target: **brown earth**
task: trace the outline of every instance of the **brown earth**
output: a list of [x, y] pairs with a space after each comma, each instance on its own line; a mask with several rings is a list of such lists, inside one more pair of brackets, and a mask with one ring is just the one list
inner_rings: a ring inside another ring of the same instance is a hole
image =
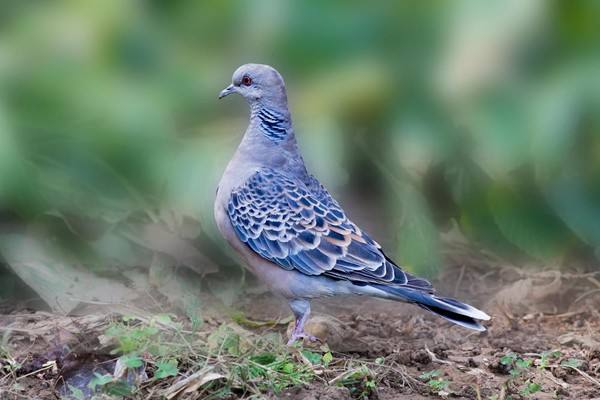
[[[460, 267], [456, 264], [439, 279], [440, 292], [469, 302], [485, 310], [493, 317], [484, 333], [468, 331], [409, 305], [369, 298], [338, 298], [314, 302], [312, 324], [307, 325], [315, 335], [323, 337], [333, 351], [347, 356], [370, 360], [383, 357], [388, 365], [398, 367], [384, 372], [374, 398], [387, 399], [444, 397], [474, 399], [530, 398], [534, 399], [559, 398], [588, 399], [600, 398], [600, 284], [597, 273], [580, 274], [555, 271], [530, 271], [510, 267]], [[260, 318], [271, 318], [275, 315], [285, 316], [288, 311], [283, 303], [268, 295], [247, 300], [244, 308], [247, 314]], [[350, 394], [339, 390], [331, 397], [332, 389], [326, 385], [315, 385], [308, 388], [290, 390], [285, 395], [291, 399], [318, 398], [350, 398]], [[437, 392], [419, 378], [423, 372], [440, 370], [439, 378], [449, 382], [447, 389]], [[501, 358], [513, 352], [532, 365], [523, 369], [501, 363]], [[531, 394], [521, 392], [531, 383], [540, 384], [540, 390]], [[578, 368], [565, 367], [571, 359], [582, 361]], [[553, 352], [561, 352], [542, 363], [542, 356]]]
[[[349, 365], [356, 359], [373, 368], [375, 385], [372, 391], [357, 394], [347, 387], [336, 386], [336, 375], [326, 371], [309, 385], [285, 389], [280, 394], [263, 393], [269, 399], [348, 399], [360, 397], [375, 399], [420, 399], [440, 397], [458, 399], [551, 399], [558, 398], [581, 399], [600, 399], [600, 326], [598, 274], [553, 271], [529, 272], [509, 267], [488, 270], [456, 266], [449, 269], [439, 281], [453, 284], [442, 286], [441, 293], [459, 298], [485, 310], [493, 316], [484, 333], [468, 331], [409, 305], [367, 298], [337, 298], [315, 302], [309, 328], [326, 342], [335, 358]], [[97, 338], [108, 323], [105, 315], [91, 315], [75, 318], [57, 316], [47, 313], [5, 310], [5, 315], [0, 316], [0, 337], [4, 334], [2, 343], [12, 349], [11, 357], [23, 366], [13, 375], [0, 370], [0, 399], [57, 398], [56, 386], [61, 374], [86, 360], [87, 364], [108, 365], [111, 357]], [[255, 290], [236, 306], [254, 321], [289, 317], [289, 311], [285, 303], [261, 290]], [[210, 331], [229, 318], [223, 318], [222, 306], [215, 306], [203, 327]], [[274, 327], [253, 329], [254, 335], [263, 336], [270, 331], [285, 333], [286, 326], [276, 324]], [[5, 384], [18, 378], [19, 387], [8, 390]], [[58, 366], [47, 365], [48, 360], [62, 360]], [[7, 364], [6, 355], [0, 354], [0, 364]], [[434, 377], [422, 375], [436, 370]], [[144, 398], [157, 398], [147, 392]], [[5, 334], [10, 325], [11, 335]]]

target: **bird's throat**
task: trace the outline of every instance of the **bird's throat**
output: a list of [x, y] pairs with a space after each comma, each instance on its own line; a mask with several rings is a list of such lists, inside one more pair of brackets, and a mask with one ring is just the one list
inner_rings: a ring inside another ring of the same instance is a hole
[[289, 120], [289, 116], [273, 109], [264, 106], [252, 111], [252, 118], [256, 119], [260, 132], [270, 140], [277, 143], [283, 141], [287, 138], [290, 131], [291, 125]]

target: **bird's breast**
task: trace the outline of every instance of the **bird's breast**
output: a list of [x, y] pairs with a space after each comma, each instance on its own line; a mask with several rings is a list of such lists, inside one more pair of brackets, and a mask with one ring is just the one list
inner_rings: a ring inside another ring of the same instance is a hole
[[234, 157], [226, 168], [222, 177], [219, 183], [214, 205], [214, 219], [221, 234], [235, 249], [235, 245], [238, 240], [231, 225], [227, 211], [227, 206], [231, 196], [232, 191], [243, 185], [251, 175], [255, 173], [258, 169], [256, 166], [246, 163], [240, 161], [239, 157]]

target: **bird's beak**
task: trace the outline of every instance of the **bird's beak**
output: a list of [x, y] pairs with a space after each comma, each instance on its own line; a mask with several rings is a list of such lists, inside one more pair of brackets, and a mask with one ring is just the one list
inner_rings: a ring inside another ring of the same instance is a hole
[[232, 84], [230, 85], [220, 92], [218, 98], [220, 99], [232, 93], [236, 92], [236, 89], [234, 85]]

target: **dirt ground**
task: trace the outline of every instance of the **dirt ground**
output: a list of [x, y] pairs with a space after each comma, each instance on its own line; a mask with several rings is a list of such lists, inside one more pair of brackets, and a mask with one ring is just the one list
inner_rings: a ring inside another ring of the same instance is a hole
[[[519, 270], [511, 267], [468, 268], [456, 263], [439, 279], [440, 293], [471, 302], [493, 316], [486, 332], [472, 332], [453, 325], [409, 305], [367, 298], [336, 298], [315, 302], [308, 329], [326, 342], [334, 358], [349, 365], [356, 360], [372, 366], [374, 385], [368, 392], [355, 393], [351, 388], [335, 384], [337, 377], [326, 372], [309, 383], [285, 389], [277, 394], [265, 390], [263, 397], [275, 399], [341, 399], [366, 398], [387, 400], [440, 398], [467, 399], [600, 399], [600, 275], [593, 273]], [[95, 314], [74, 318], [24, 310], [5, 310], [0, 317], [0, 335], [4, 348], [10, 349], [10, 357], [0, 353], [0, 399], [18, 399], [29, 398], [50, 399], [59, 397], [58, 382], [83, 363], [109, 366], [110, 354], [98, 338], [107, 325], [107, 316]], [[250, 291], [235, 307], [254, 320], [269, 320], [288, 317], [290, 312], [284, 302], [259, 289]], [[213, 331], [220, 323], [232, 321], [215, 306], [202, 329]], [[274, 332], [285, 334], [286, 325], [275, 325], [270, 327], [244, 328], [258, 337]], [[21, 368], [9, 374], [6, 364], [17, 360]], [[162, 398], [147, 390], [144, 398]], [[8, 382], [18, 382], [17, 389], [8, 389]], [[203, 398], [200, 394], [181, 398]], [[45, 329], [60, 324], [62, 329]]]
[[[584, 399], [600, 399], [600, 323], [599, 302], [589, 297], [578, 298], [597, 289], [590, 288], [576, 275], [562, 275], [556, 272], [534, 273], [528, 276], [514, 270], [498, 272], [487, 276], [484, 283], [476, 271], [462, 278], [471, 281], [467, 286], [477, 287], [479, 280], [482, 284], [478, 290], [457, 293], [445, 292], [469, 301], [483, 308], [493, 316], [486, 332], [471, 332], [421, 311], [414, 306], [375, 299], [333, 299], [319, 302], [314, 306], [313, 330], [326, 338], [331, 349], [340, 353], [366, 359], [385, 358], [386, 362], [399, 368], [385, 373], [374, 398], [389, 400], [394, 399], [419, 399], [442, 397], [465, 399], [499, 399], [514, 398], [550, 399], [561, 398]], [[285, 399], [337, 399], [352, 398], [349, 392], [319, 384], [306, 388], [298, 388], [287, 391]], [[282, 306], [269, 295], [248, 302], [245, 307], [250, 315], [272, 315]], [[447, 388], [436, 393], [418, 377], [431, 370], [439, 371], [441, 380], [449, 382]], [[532, 364], [521, 369], [504, 356], [512, 354]], [[539, 391], [529, 394], [521, 392], [531, 382], [540, 383]], [[568, 360], [581, 360], [580, 366], [575, 369], [563, 366], [569, 364]], [[513, 282], [507, 283], [500, 275], [512, 275]], [[529, 287], [530, 279], [535, 289]], [[461, 272], [456, 270], [447, 275]], [[497, 279], [497, 285], [490, 283]]]

